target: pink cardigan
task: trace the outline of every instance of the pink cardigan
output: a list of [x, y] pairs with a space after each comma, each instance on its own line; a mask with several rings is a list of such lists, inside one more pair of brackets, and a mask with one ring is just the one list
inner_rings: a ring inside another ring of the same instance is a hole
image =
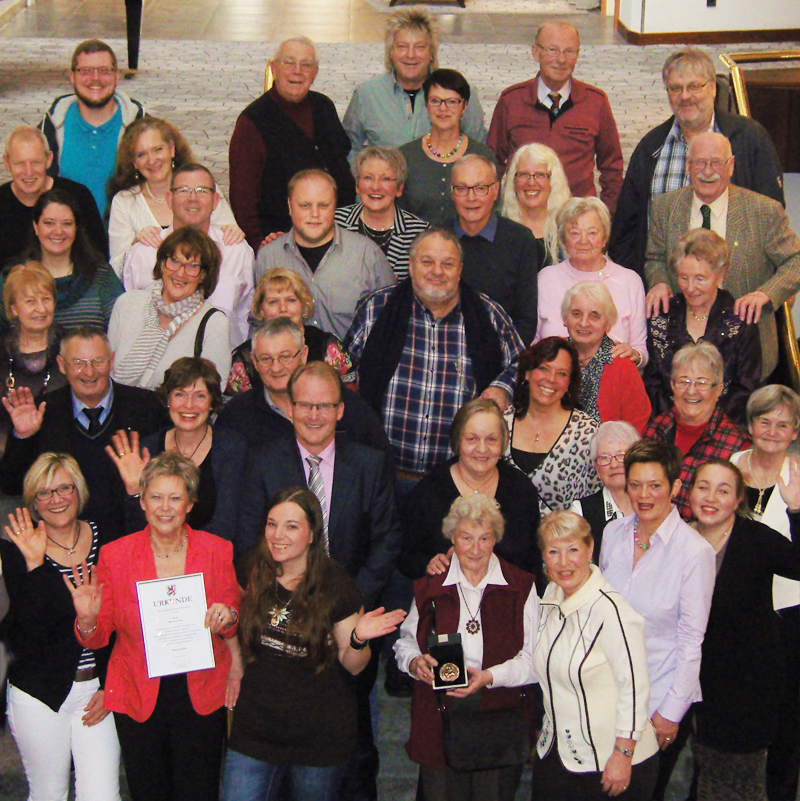
[[[138, 722], [146, 721], [154, 710], [160, 686], [160, 678], [148, 678], [136, 587], [136, 581], [157, 579], [155, 560], [150, 544], [149, 528], [112, 542], [101, 548], [97, 569], [99, 582], [102, 586], [102, 606], [96, 629], [89, 638], [83, 639], [76, 631], [79, 641], [91, 649], [107, 645], [112, 632], [116, 630], [117, 638], [110, 658], [105, 686], [105, 708], [126, 714]], [[221, 602], [238, 610], [241, 593], [234, 573], [232, 544], [214, 535], [187, 527], [186, 574], [203, 572], [207, 604]], [[207, 715], [223, 706], [227, 676], [231, 661], [229, 650], [219, 635], [211, 635], [216, 666], [212, 669], [187, 673], [188, 688], [193, 707], [198, 714]], [[234, 636], [237, 627], [233, 626], [223, 632], [225, 637]]]

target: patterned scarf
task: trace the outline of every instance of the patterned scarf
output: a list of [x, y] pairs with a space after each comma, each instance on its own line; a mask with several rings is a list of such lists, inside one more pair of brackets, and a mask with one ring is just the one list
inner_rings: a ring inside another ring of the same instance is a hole
[[613, 347], [613, 341], [605, 334], [597, 351], [583, 370], [581, 380], [581, 407], [584, 412], [589, 415], [599, 423], [601, 422], [597, 402], [600, 383], [605, 366], [612, 363], [611, 351]]
[[[146, 306], [144, 327], [125, 358], [121, 363], [115, 366], [115, 379], [124, 384], [132, 386], [145, 386], [147, 382], [141, 382], [142, 376], [146, 373], [152, 374], [163, 356], [169, 341], [185, 322], [195, 314], [205, 301], [201, 289], [185, 299], [166, 304], [163, 299], [163, 280], [157, 280], [153, 285], [151, 293], [151, 302]], [[171, 322], [166, 328], [162, 328], [159, 322], [159, 315], [171, 318]]]

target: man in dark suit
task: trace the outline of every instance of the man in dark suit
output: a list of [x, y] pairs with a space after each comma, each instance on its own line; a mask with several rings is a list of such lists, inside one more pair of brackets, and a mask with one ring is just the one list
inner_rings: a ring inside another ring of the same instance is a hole
[[737, 299], [735, 309], [743, 321], [758, 323], [762, 349], [762, 376], [768, 377], [777, 366], [778, 346], [775, 310], [800, 289], [800, 240], [791, 228], [785, 210], [776, 200], [731, 184], [736, 161], [729, 141], [720, 134], [709, 132], [693, 137], [688, 150], [687, 167], [692, 185], [659, 196], [654, 200], [651, 211], [645, 271], [648, 286], [647, 315], [658, 314], [662, 307], [667, 311], [670, 297], [677, 288], [675, 276], [669, 268], [670, 254], [677, 240], [691, 228], [707, 227], [726, 239], [730, 253], [730, 264], [724, 280], [725, 288]]
[[[357, 582], [363, 595], [365, 610], [373, 609], [392, 572], [400, 550], [400, 527], [394, 499], [394, 478], [389, 455], [336, 436], [336, 424], [343, 414], [343, 389], [338, 373], [330, 366], [321, 362], [310, 362], [294, 372], [288, 386], [293, 433], [250, 452], [245, 474], [247, 483], [243, 488], [240, 515], [241, 540], [237, 543], [239, 550], [257, 541], [263, 535], [268, 499], [282, 487], [294, 485], [307, 486], [319, 497], [323, 511], [324, 533], [327, 551]], [[359, 711], [359, 743], [357, 753], [349, 765], [345, 783], [339, 794], [341, 799], [377, 799], [376, 783], [378, 760], [371, 724], [369, 697], [377, 671], [379, 649], [375, 648], [369, 667], [354, 681]]]
[[136, 430], [142, 437], [155, 432], [167, 422], [166, 413], [153, 392], [119, 384], [110, 380], [114, 356], [105, 333], [100, 328], [81, 326], [67, 332], [60, 343], [59, 368], [70, 384], [47, 395], [38, 408], [29, 389], [11, 390], [2, 401], [15, 426], [0, 464], [0, 489], [11, 495], [21, 495], [25, 473], [41, 453], [51, 451], [67, 453], [76, 459], [87, 482], [90, 497], [82, 516], [97, 523], [104, 541], [124, 535], [124, 486], [105, 449], [118, 429]]
[[[307, 361], [308, 349], [304, 340], [303, 328], [282, 316], [268, 321], [253, 334], [251, 358], [262, 383], [234, 396], [219, 415], [218, 424], [237, 431], [247, 439], [249, 447], [254, 448], [278, 438], [292, 434], [293, 429], [290, 417], [291, 405], [288, 390], [289, 379], [293, 372]], [[337, 432], [346, 434], [349, 440], [390, 453], [391, 447], [384, 429], [377, 415], [357, 393], [348, 391], [343, 395], [341, 416], [336, 425]]]

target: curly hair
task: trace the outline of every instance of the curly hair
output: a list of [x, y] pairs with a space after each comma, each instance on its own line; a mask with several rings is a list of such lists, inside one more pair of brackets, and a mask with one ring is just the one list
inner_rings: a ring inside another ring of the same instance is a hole
[[108, 184], [107, 194], [110, 200], [118, 192], [145, 184], [145, 180], [139, 173], [134, 163], [137, 139], [148, 130], [154, 130], [160, 133], [165, 142], [174, 146], [173, 168], [194, 162], [192, 150], [177, 128], [164, 119], [146, 116], [132, 122], [127, 126], [118, 145], [115, 172]]
[[512, 402], [516, 418], [523, 418], [527, 413], [530, 401], [530, 394], [529, 385], [526, 374], [547, 362], [551, 362], [556, 359], [560, 351], [565, 351], [570, 357], [572, 362], [569, 382], [567, 390], [561, 400], [562, 408], [570, 410], [579, 408], [581, 375], [578, 353], [574, 345], [566, 339], [554, 335], [543, 339], [526, 349], [520, 356], [517, 369], [517, 377]]
[[[311, 540], [308, 546], [306, 569], [292, 596], [291, 613], [286, 636], [296, 645], [306, 646], [308, 655], [308, 663], [318, 671], [333, 664], [338, 656], [332, 635], [334, 623], [332, 619], [335, 600], [330, 581], [332, 565], [324, 546], [322, 509], [316, 496], [307, 487], [291, 486], [279, 490], [270, 501], [266, 518], [280, 504], [293, 503], [301, 509], [309, 526]], [[266, 538], [262, 537], [258, 545], [242, 600], [241, 611], [240, 633], [247, 661], [253, 661], [261, 636], [275, 610], [284, 605], [278, 596], [278, 579], [282, 574], [282, 566], [273, 559]]]

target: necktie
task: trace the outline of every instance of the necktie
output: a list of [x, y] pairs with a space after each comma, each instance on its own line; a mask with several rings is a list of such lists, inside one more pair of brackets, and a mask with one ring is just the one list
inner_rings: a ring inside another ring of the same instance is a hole
[[94, 408], [84, 408], [84, 414], [89, 418], [89, 425], [87, 430], [89, 435], [92, 436], [96, 435], [101, 429], [101, 425], [100, 418], [104, 410], [103, 407], [98, 407]]
[[702, 204], [700, 208], [701, 213], [702, 217], [702, 228], [709, 230], [711, 229], [711, 211], [710, 206], [706, 204]]
[[318, 500], [322, 509], [323, 519], [323, 533], [326, 552], [329, 553], [328, 532], [328, 515], [326, 503], [324, 486], [320, 468], [321, 459], [317, 456], [308, 456], [306, 461], [310, 469], [308, 484], [309, 489], [314, 493]]
[[552, 103], [551, 111], [554, 116], [558, 116], [561, 99], [561, 95], [556, 92], [547, 94]]

